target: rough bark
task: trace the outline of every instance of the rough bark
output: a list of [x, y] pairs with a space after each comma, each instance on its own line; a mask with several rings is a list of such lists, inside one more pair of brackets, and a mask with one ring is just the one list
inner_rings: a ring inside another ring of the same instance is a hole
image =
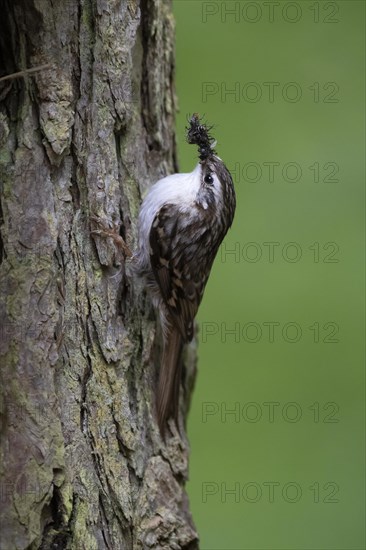
[[[51, 68], [0, 83], [1, 284], [0, 313], [0, 353], [2, 380], [1, 423], [1, 550], [26, 549], [84, 549], [197, 548], [197, 535], [190, 516], [184, 485], [187, 478], [188, 444], [182, 427], [180, 435], [174, 428], [164, 444], [159, 433], [154, 414], [155, 388], [161, 349], [155, 314], [141, 281], [136, 280], [113, 240], [91, 235], [94, 215], [115, 228], [133, 250], [136, 242], [136, 220], [142, 193], [154, 180], [176, 169], [174, 129], [174, 27], [169, 0], [4, 0], [0, 0], [0, 76], [27, 68], [51, 63]], [[181, 421], [183, 425], [194, 374], [195, 353], [193, 348], [186, 350], [184, 379], [181, 392]]]

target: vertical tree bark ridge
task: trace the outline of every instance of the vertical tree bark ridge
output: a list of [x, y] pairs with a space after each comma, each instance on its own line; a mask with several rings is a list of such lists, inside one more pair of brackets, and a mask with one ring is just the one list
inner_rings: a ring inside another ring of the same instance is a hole
[[[38, 65], [51, 64], [52, 68], [15, 80], [0, 82], [0, 174], [1, 178], [0, 355], [2, 380], [1, 413], [1, 550], [24, 549], [83, 549], [198, 548], [197, 536], [189, 510], [184, 484], [187, 477], [188, 441], [175, 432], [164, 445], [154, 418], [154, 393], [160, 353], [154, 314], [141, 282], [133, 279], [128, 265], [112, 240], [90, 235], [96, 218], [118, 231], [133, 249], [136, 243], [136, 220], [142, 192], [159, 177], [173, 171], [176, 165], [174, 126], [174, 27], [170, 0], [107, 0], [0, 0], [4, 17], [0, 25], [0, 76]], [[194, 346], [187, 351], [182, 417], [186, 415], [194, 371], [195, 357]]]

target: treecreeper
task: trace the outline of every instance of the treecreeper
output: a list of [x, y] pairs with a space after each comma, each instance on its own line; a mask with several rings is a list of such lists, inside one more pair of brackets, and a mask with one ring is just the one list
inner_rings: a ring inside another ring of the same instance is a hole
[[157, 417], [161, 433], [165, 434], [168, 418], [173, 417], [178, 427], [179, 393], [181, 374], [181, 364], [180, 357], [182, 346], [192, 340], [194, 331], [194, 322], [212, 266], [220, 245], [233, 221], [236, 203], [233, 181], [229, 171], [214, 149], [215, 143], [210, 133], [212, 128], [203, 123], [198, 114], [194, 114], [189, 120], [187, 131], [187, 142], [198, 146], [199, 162], [192, 173], [177, 173], [160, 179], [149, 190], [141, 205], [138, 222], [138, 248], [132, 258], [132, 265], [135, 272], [144, 278], [152, 296], [153, 303], [160, 316], [163, 338], [163, 348], [156, 397]]

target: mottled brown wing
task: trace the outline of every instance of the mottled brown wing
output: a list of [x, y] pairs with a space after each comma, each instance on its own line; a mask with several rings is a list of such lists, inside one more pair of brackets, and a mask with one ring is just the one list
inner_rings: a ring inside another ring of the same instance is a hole
[[190, 212], [183, 213], [174, 205], [164, 205], [156, 215], [150, 231], [150, 257], [152, 269], [160, 289], [164, 302], [170, 313], [185, 342], [193, 338], [193, 322], [203, 295], [204, 288], [208, 278], [212, 262], [209, 258], [208, 242], [209, 233], [203, 222], [199, 223], [195, 215], [194, 221]]

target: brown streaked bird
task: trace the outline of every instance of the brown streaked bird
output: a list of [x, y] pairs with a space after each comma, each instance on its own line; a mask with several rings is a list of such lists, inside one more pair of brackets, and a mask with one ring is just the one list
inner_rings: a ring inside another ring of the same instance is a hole
[[141, 205], [138, 223], [139, 232], [138, 249], [132, 260], [138, 274], [144, 277], [151, 292], [154, 305], [160, 314], [163, 336], [163, 348], [157, 392], [157, 414], [160, 430], [163, 435], [167, 421], [172, 416], [178, 424], [179, 394], [181, 371], [180, 356], [183, 344], [192, 340], [194, 329], [194, 319], [201, 301], [214, 259], [221, 243], [233, 221], [236, 204], [235, 192], [231, 175], [223, 162], [216, 154], [210, 127], [203, 123], [197, 113], [190, 118], [187, 130], [187, 142], [198, 146], [199, 162], [192, 173], [177, 173], [161, 179], [151, 187]]

